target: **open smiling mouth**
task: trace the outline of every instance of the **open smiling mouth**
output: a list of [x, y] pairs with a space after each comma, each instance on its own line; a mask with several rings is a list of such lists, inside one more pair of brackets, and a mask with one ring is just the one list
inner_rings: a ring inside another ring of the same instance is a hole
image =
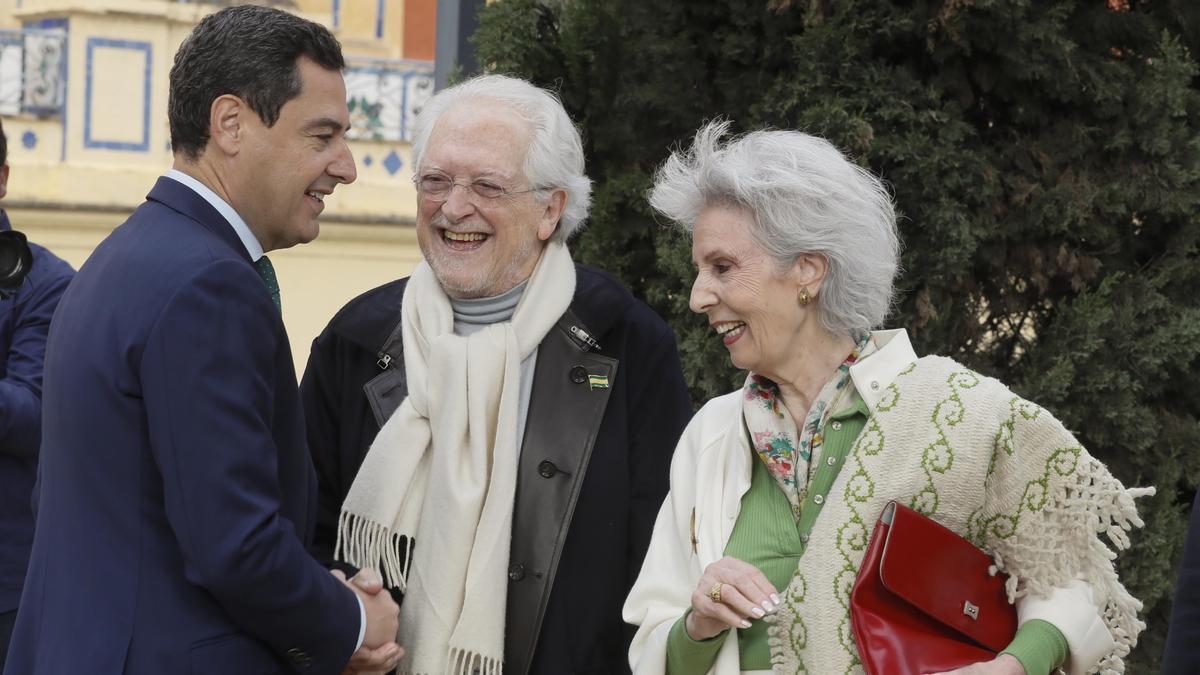
[[443, 229], [441, 232], [441, 236], [443, 243], [453, 250], [467, 251], [476, 249], [482, 246], [485, 241], [489, 239], [490, 235], [478, 232], [455, 232]]
[[727, 322], [714, 326], [714, 329], [725, 344], [729, 345], [736, 341], [745, 331], [747, 325], [743, 322], [732, 321], [734, 322]]
[[313, 201], [315, 206], [319, 209], [323, 209], [324, 204], [324, 200], [327, 194], [313, 190], [309, 190], [305, 192], [306, 197]]

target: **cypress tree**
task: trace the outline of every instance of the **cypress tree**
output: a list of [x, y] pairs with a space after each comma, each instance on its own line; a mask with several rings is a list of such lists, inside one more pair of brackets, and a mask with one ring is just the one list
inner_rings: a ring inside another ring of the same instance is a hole
[[1127, 663], [1130, 673], [1157, 672], [1189, 507], [1200, 476], [1200, 190], [1200, 94], [1197, 90], [1200, 8], [1185, 0], [1142, 1], [926, 0], [672, 0], [499, 0], [484, 8], [476, 41], [483, 64], [557, 90], [584, 132], [589, 173], [597, 183], [590, 225], [572, 244], [576, 258], [615, 273], [674, 325], [696, 403], [737, 387], [742, 379], [703, 320], [687, 309], [692, 272], [689, 244], [652, 215], [644, 199], [655, 167], [705, 121], [724, 116], [739, 129], [792, 128], [823, 136], [888, 182], [899, 206], [905, 249], [897, 305], [889, 324], [908, 328], [918, 352], [950, 355], [1052, 410], [1126, 485], [1156, 485], [1159, 494], [1139, 503], [1146, 525], [1118, 562], [1123, 581], [1143, 602], [1147, 628]]

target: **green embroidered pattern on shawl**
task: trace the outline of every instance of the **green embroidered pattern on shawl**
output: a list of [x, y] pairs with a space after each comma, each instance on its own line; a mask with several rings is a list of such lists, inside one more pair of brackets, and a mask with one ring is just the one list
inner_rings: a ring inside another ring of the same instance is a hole
[[922, 453], [921, 466], [927, 478], [927, 482], [924, 488], [911, 499], [909, 507], [926, 516], [931, 516], [938, 512], [940, 496], [935, 486], [933, 473], [944, 474], [952, 468], [954, 460], [954, 452], [948, 438], [948, 433], [955, 427], [962, 422], [965, 412], [959, 390], [975, 388], [979, 383], [979, 375], [970, 371], [959, 371], [951, 374], [947, 380], [950, 387], [950, 395], [935, 405], [930, 419], [938, 433], [935, 441], [925, 448]]
[[[878, 416], [891, 411], [899, 401], [899, 391], [894, 383], [886, 388], [874, 414], [869, 419], [849, 455], [855, 462], [856, 470], [846, 485], [843, 497], [853, 516], [837, 530], [836, 547], [840, 557], [841, 567], [835, 579], [834, 595], [842, 609], [841, 616], [837, 631], [839, 644], [850, 658], [850, 662], [845, 672], [849, 674], [860, 663], [849, 619], [849, 599], [857, 574], [857, 563], [864, 553], [869, 542], [869, 528], [855, 504], [866, 503], [875, 494], [875, 482], [868, 473], [862, 459], [878, 455], [885, 448], [885, 440]], [[912, 370], [910, 366], [901, 376]], [[798, 568], [797, 577], [803, 575]]]
[[1018, 529], [1023, 512], [1041, 513], [1049, 503], [1049, 492], [1053, 477], [1066, 478], [1077, 472], [1080, 457], [1083, 450], [1081, 446], [1057, 449], [1046, 462], [1042, 477], [1027, 482], [1015, 514], [997, 514], [987, 517], [980, 516], [983, 507], [976, 509], [968, 520], [966, 538], [980, 548], [984, 548], [989, 536], [1001, 540], [1006, 540], [1012, 537]]
[[1043, 408], [1019, 397], [1015, 396], [1009, 401], [1010, 416], [1000, 427], [996, 436], [995, 446], [992, 456], [987, 475], [989, 479], [994, 472], [1000, 450], [1010, 457], [1014, 454], [1013, 439], [1014, 430], [1019, 417], [1029, 421], [1036, 420], [1040, 415]]
[[[768, 630], [769, 637], [768, 644], [772, 646], [772, 659], [778, 651], [776, 640], [781, 639], [788, 641], [788, 648], [797, 653], [801, 653], [807, 648], [808, 640], [808, 630], [803, 618], [796, 614], [791, 621], [785, 624], [774, 624]], [[784, 591], [784, 602], [801, 604], [807, 599], [807, 584], [802, 574], [796, 574]], [[801, 661], [800, 672], [808, 672]], [[782, 638], [777, 637], [780, 631], [784, 634]]]
[[[997, 569], [1010, 575], [1007, 589], [1011, 601], [1029, 594], [1040, 598], [1077, 576], [1088, 580], [1103, 608], [1103, 618], [1118, 646], [1098, 664], [1101, 673], [1123, 673], [1123, 661], [1144, 625], [1136, 616], [1141, 604], [1122, 587], [1112, 563], [1116, 551], [1129, 547], [1129, 530], [1141, 525], [1133, 499], [1153, 493], [1153, 488], [1125, 488], [1046, 411], [1014, 394], [998, 382], [942, 357], [925, 357], [905, 370], [887, 387], [855, 444], [813, 531], [821, 539], [802, 557], [779, 612], [768, 618], [773, 668], [777, 674], [816, 673], [862, 674], [849, 616], [849, 598], [876, 518], [886, 500], [896, 499], [938, 519], [991, 554]], [[1095, 535], [1103, 532], [1111, 545]]]
[[[973, 512], [968, 519], [965, 537], [978, 547], [985, 549], [988, 535], [1001, 540], [1011, 538], [1019, 527], [1022, 511], [1040, 512], [1047, 507], [1052, 474], [1062, 478], [1069, 476], [1077, 470], [1082, 446], [1057, 449], [1046, 462], [1042, 477], [1027, 482], [1015, 514], [997, 514], [987, 517], [982, 516], [983, 504]], [[986, 480], [991, 480], [1001, 453], [1010, 458], [1014, 453], [1013, 436], [1018, 420], [1035, 421], [1041, 416], [1043, 408], [1014, 395], [1009, 402], [1010, 415], [997, 432]]]

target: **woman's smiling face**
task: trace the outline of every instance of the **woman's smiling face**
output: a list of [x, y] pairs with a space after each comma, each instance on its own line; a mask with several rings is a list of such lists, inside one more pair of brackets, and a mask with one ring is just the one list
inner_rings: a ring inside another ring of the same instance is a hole
[[797, 301], [800, 284], [794, 267], [781, 270], [777, 261], [755, 241], [751, 233], [754, 222], [752, 213], [745, 208], [729, 205], [710, 205], [702, 211], [693, 229], [693, 261], [697, 270], [690, 297], [690, 307], [694, 312], [707, 314], [710, 325], [722, 339], [736, 367], [770, 376], [788, 363], [796, 354], [796, 339], [804, 319], [804, 313]]

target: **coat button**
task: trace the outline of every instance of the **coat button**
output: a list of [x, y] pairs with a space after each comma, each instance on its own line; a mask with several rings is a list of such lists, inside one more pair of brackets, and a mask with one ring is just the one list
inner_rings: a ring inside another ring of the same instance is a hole
[[571, 381], [578, 384], [587, 381], [588, 371], [583, 365], [576, 365], [570, 369], [569, 373]]
[[514, 582], [521, 581], [525, 575], [525, 569], [523, 564], [516, 563], [509, 566], [508, 575], [509, 579]]
[[286, 653], [289, 658], [298, 666], [301, 668], [308, 668], [312, 663], [312, 658], [304, 651], [297, 648], [290, 648]]
[[538, 464], [538, 471], [541, 476], [545, 478], [551, 478], [559, 471], [555, 464], [548, 460], [545, 460]]
[[840, 431], [842, 427], [842, 423], [839, 421], [834, 420], [831, 424], [832, 429], [835, 431]]

